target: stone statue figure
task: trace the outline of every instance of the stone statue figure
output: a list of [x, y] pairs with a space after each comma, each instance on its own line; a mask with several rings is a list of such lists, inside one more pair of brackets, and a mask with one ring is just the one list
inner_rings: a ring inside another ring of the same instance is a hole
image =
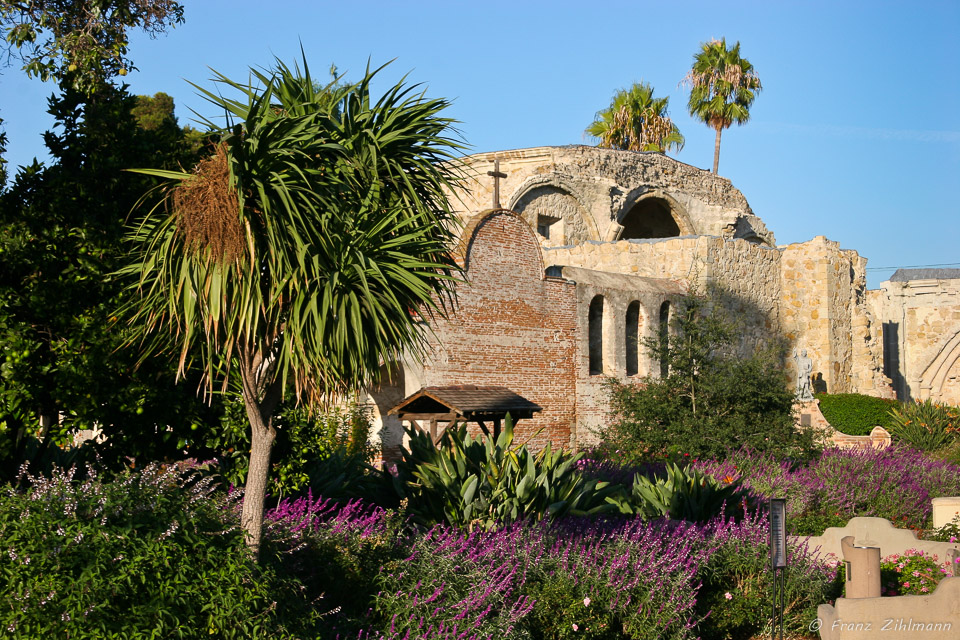
[[798, 355], [795, 349], [793, 358], [796, 364], [796, 393], [799, 402], [812, 402], [814, 398], [811, 379], [813, 370], [812, 361], [807, 355], [806, 348]]

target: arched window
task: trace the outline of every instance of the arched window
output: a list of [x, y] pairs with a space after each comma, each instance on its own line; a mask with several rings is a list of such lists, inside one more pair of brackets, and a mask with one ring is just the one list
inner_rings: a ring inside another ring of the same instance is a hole
[[603, 311], [604, 301], [602, 296], [598, 295], [592, 299], [589, 307], [588, 318], [589, 360], [589, 371], [590, 375], [601, 375], [603, 372]]
[[626, 361], [626, 376], [636, 376], [639, 372], [639, 367], [640, 305], [639, 301], [632, 301], [628, 307], [626, 314], [625, 339]]
[[660, 363], [660, 373], [662, 378], [668, 377], [669, 371], [668, 359], [665, 357], [667, 353], [669, 344], [670, 301], [666, 301], [661, 304], [659, 315], [659, 339], [660, 351], [662, 355]]

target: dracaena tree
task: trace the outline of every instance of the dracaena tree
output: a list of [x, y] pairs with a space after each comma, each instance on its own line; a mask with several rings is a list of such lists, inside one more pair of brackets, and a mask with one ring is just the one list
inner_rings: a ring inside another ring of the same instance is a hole
[[161, 206], [150, 211], [130, 234], [135, 256], [123, 271], [137, 295], [126, 311], [147, 355], [172, 345], [183, 373], [195, 363], [205, 370], [208, 392], [224, 387], [231, 376], [239, 379], [251, 431], [251, 452], [241, 519], [250, 548], [258, 551], [271, 450], [276, 434], [273, 411], [288, 390], [307, 403], [356, 390], [375, 379], [384, 362], [423, 354], [426, 325], [432, 315], [448, 312], [460, 271], [451, 254], [457, 225], [445, 193], [461, 178], [454, 154], [461, 146], [451, 120], [441, 115], [447, 100], [429, 99], [402, 80], [375, 101], [369, 87], [378, 70], [368, 70], [357, 84], [319, 86], [311, 77], [305, 61], [291, 68], [278, 60], [271, 70], [253, 70], [246, 84], [215, 74], [216, 91], [199, 90], [228, 116], [215, 151], [188, 173], [145, 171], [172, 180]]
[[669, 97], [653, 98], [653, 89], [648, 83], [635, 83], [628, 89], [621, 89], [616, 92], [609, 107], [598, 112], [595, 120], [586, 130], [587, 134], [599, 139], [599, 147], [638, 151], [648, 151], [665, 152], [671, 150], [681, 150], [685, 141], [678, 128], [668, 116]]
[[722, 131], [735, 123], [739, 125], [748, 122], [750, 114], [749, 110], [762, 87], [760, 79], [751, 63], [740, 55], [740, 42], [728, 49], [725, 39], [703, 43], [700, 50], [694, 57], [694, 62], [684, 81], [691, 89], [688, 105], [689, 114], [716, 130], [713, 172], [718, 173], [719, 156]]

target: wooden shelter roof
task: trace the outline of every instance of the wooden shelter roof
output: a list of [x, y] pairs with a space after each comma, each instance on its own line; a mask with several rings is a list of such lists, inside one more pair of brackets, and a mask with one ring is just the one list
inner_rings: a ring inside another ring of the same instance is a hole
[[424, 387], [389, 410], [389, 415], [396, 415], [401, 419], [413, 417], [425, 418], [429, 416], [453, 416], [469, 420], [481, 420], [502, 419], [509, 413], [514, 420], [531, 418], [534, 413], [542, 411], [541, 407], [505, 387], [465, 385]]

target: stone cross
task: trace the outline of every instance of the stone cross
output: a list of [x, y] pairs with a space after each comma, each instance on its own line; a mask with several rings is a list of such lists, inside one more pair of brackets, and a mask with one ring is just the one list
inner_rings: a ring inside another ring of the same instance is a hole
[[499, 179], [508, 177], [506, 173], [500, 172], [499, 167], [499, 160], [495, 159], [493, 172], [488, 170], [487, 175], [492, 176], [494, 180], [493, 208], [498, 209], [502, 208], [500, 203], [499, 192]]

